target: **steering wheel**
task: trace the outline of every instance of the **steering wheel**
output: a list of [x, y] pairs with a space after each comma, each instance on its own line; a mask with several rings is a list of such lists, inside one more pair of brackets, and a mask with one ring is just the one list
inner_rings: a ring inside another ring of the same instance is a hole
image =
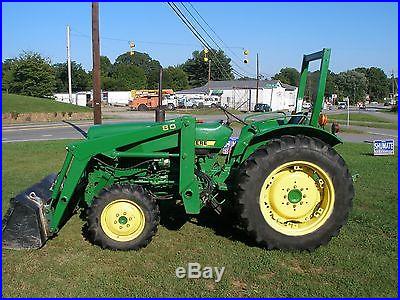
[[247, 123], [238, 117], [231, 113], [225, 108], [220, 105], [216, 104], [216, 107], [222, 110], [226, 116], [227, 120], [226, 120], [225, 124], [229, 126], [231, 118], [232, 117], [237, 121], [240, 123], [242, 123], [244, 125], [248, 125], [248, 123]]

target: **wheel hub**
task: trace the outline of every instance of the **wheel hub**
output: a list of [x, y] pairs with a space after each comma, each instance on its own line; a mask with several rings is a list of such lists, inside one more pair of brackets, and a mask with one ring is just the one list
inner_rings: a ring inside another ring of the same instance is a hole
[[314, 164], [308, 162], [298, 161], [294, 161], [283, 165], [275, 169], [266, 179], [261, 190], [260, 197], [260, 206], [262, 214], [269, 225], [279, 232], [289, 235], [299, 235], [306, 234], [315, 230], [323, 224], [329, 216], [333, 210], [334, 194], [333, 185], [327, 173]]
[[288, 198], [289, 202], [293, 203], [297, 203], [301, 201], [302, 199], [302, 192], [298, 189], [292, 189], [288, 194]]
[[106, 235], [115, 240], [120, 241], [127, 241], [132, 240], [139, 236], [142, 232], [144, 228], [145, 223], [145, 219], [144, 214], [141, 208], [134, 202], [130, 200], [126, 199], [119, 199], [113, 201], [105, 207], [101, 215], [101, 226]]

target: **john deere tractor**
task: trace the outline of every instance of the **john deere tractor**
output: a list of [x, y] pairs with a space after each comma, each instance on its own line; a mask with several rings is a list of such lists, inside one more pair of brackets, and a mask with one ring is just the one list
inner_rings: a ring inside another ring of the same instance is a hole
[[[354, 194], [352, 178], [344, 161], [333, 147], [342, 142], [336, 135], [336, 127], [330, 132], [323, 129], [327, 116], [320, 115], [323, 99], [331, 49], [324, 49], [319, 52], [304, 56], [295, 112], [291, 114], [260, 113], [241, 119], [220, 107], [227, 117], [226, 121], [210, 123], [199, 123], [190, 115], [163, 122], [110, 124], [92, 126], [83, 139], [68, 145], [65, 161], [59, 173], [50, 175], [12, 199], [10, 207], [3, 221], [3, 247], [17, 249], [42, 247], [48, 239], [57, 235], [73, 213], [81, 209], [87, 212], [86, 216], [89, 241], [104, 248], [119, 250], [135, 250], [146, 246], [156, 233], [160, 219], [159, 202], [181, 199], [187, 214], [199, 214], [207, 205], [219, 213], [226, 208], [234, 209], [244, 229], [260, 244], [270, 249], [313, 249], [328, 242], [346, 222]], [[309, 62], [321, 59], [318, 90], [311, 114], [302, 113], [300, 104], [304, 96]], [[243, 125], [239, 137], [232, 140], [232, 120]]]

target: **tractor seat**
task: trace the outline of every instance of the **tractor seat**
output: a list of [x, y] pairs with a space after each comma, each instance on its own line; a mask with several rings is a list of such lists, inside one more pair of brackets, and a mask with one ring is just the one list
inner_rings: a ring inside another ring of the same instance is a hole
[[303, 122], [305, 118], [305, 116], [303, 115], [298, 116], [294, 115], [293, 117], [292, 115], [288, 122], [288, 124], [299, 124]]

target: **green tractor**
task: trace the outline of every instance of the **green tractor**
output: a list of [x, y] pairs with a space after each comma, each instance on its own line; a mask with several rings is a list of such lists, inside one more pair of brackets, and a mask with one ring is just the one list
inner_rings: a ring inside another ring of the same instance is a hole
[[[320, 115], [323, 99], [331, 49], [324, 49], [320, 52], [304, 55], [295, 113], [290, 115], [282, 114], [261, 113], [241, 119], [221, 107], [227, 117], [226, 121], [211, 123], [198, 123], [194, 117], [186, 116], [163, 122], [129, 123], [91, 126], [84, 139], [68, 145], [65, 161], [59, 173], [50, 175], [12, 199], [10, 207], [3, 221], [3, 247], [14, 249], [41, 248], [49, 238], [54, 237], [77, 210], [85, 210], [87, 223], [87, 238], [91, 243], [114, 250], [135, 250], [146, 246], [156, 233], [160, 220], [159, 202], [181, 199], [187, 214], [199, 214], [207, 205], [220, 214], [225, 208], [234, 210], [244, 229], [252, 236], [257, 243], [271, 249], [313, 249], [328, 242], [346, 222], [351, 207], [354, 194], [352, 178], [343, 158], [332, 148], [341, 142], [334, 129], [330, 132], [323, 129], [325, 117]], [[307, 78], [309, 61], [321, 60], [319, 86], [311, 115], [301, 113], [299, 102], [303, 99]], [[232, 118], [243, 126], [234, 146], [230, 139], [233, 133], [231, 122]]]

